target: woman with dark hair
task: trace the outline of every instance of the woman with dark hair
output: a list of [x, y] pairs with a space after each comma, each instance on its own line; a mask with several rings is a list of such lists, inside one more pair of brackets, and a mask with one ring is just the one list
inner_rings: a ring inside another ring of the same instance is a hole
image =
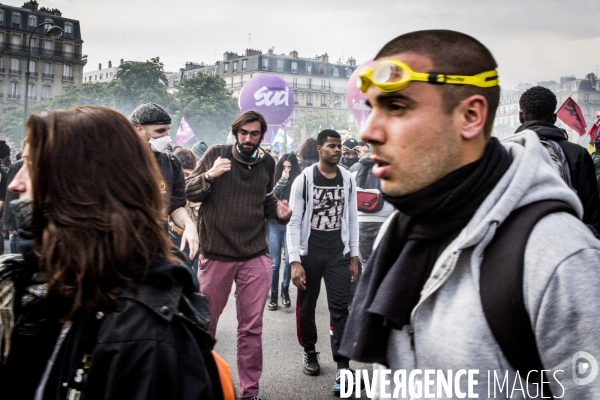
[[298, 152], [300, 169], [301, 171], [305, 168], [319, 161], [319, 154], [317, 148], [317, 142], [316, 138], [308, 138], [300, 147]]
[[[268, 306], [268, 310], [278, 310], [278, 304], [279, 267], [280, 269], [282, 248], [285, 250], [285, 258], [281, 291], [282, 303], [283, 307], [289, 308], [291, 305], [289, 294], [289, 287], [291, 275], [287, 246], [285, 238], [286, 234], [286, 225], [280, 223], [276, 220], [270, 219], [266, 221], [267, 229], [267, 238], [269, 245], [269, 251], [272, 261], [272, 273], [271, 294]], [[293, 153], [282, 154], [277, 164], [275, 171], [275, 180], [276, 184], [273, 190], [276, 197], [280, 200], [289, 201], [292, 183], [297, 176], [301, 174], [297, 156]]]
[[35, 399], [85, 398], [90, 399], [158, 399], [223, 398], [216, 362], [211, 353], [214, 341], [208, 332], [208, 306], [204, 297], [199, 294], [196, 278], [180, 253], [174, 253], [164, 228], [164, 201], [159, 189], [160, 173], [150, 147], [140, 139], [132, 125], [123, 115], [107, 108], [94, 106], [80, 106], [54, 111], [46, 116], [31, 115], [27, 121], [23, 166], [9, 186], [31, 210], [29, 223], [33, 252], [40, 257], [29, 263], [37, 266], [36, 274], [48, 276], [45, 303], [50, 318], [62, 323], [54, 348], [37, 386]]

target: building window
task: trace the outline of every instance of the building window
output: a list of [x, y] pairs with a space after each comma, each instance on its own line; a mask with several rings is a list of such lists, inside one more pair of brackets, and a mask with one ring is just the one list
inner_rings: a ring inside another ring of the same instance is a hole
[[242, 71], [246, 71], [247, 67], [247, 61], [245, 58], [243, 61], [242, 59], [242, 64], [241, 69]]
[[0, 72], [4, 72], [4, 57], [2, 56], [0, 56]]
[[589, 103], [589, 94], [585, 94], [584, 97], [584, 101], [585, 103]]
[[[104, 79], [103, 78], [103, 74], [100, 74], [99, 77], [100, 80]], [[187, 79], [187, 75], [186, 74], [185, 79]]]
[[326, 89], [326, 80], [321, 80], [321, 90], [325, 91]]
[[43, 20], [46, 25], [44, 26], [44, 30], [46, 33], [49, 29], [54, 23], [53, 19], [47, 18]]
[[326, 107], [327, 106], [326, 97], [325, 95], [321, 95], [321, 105], [322, 107]]
[[325, 65], [321, 65], [323, 64], [319, 65], [319, 74], [321, 75], [325, 75]]
[[262, 61], [262, 69], [264, 70], [268, 70], [269, 61], [268, 58], [263, 58]]
[[4, 11], [0, 10], [0, 25], [2, 25], [3, 27], [4, 23]]
[[0, 43], [4, 43], [5, 42], [4, 37], [4, 33], [2, 32], [0, 32]]
[[307, 80], [307, 89], [312, 89], [312, 80], [313, 79], [309, 78]]
[[339, 71], [337, 67], [333, 67], [332, 72], [332, 76], [335, 77], [339, 77]]
[[9, 98], [19, 98], [18, 91], [18, 82], [10, 82], [10, 87]]
[[33, 76], [34, 75], [36, 74], [36, 61], [32, 60], [30, 60], [29, 65], [29, 70]]
[[[49, 78], [53, 77], [52, 74], [53, 72], [52, 63], [46, 62], [44, 64], [43, 73], [43, 77], [45, 77]], [[88, 79], [89, 81], [89, 78]]]
[[297, 110], [293, 110], [292, 115], [292, 120], [295, 121], [297, 120]]
[[314, 105], [312, 103], [312, 94], [308, 93], [310, 94], [307, 94], [307, 104], [305, 105], [310, 106]]
[[346, 68], [345, 71], [346, 78], [350, 78], [350, 75], [351, 77], [353, 71], [352, 70], [351, 68]]
[[44, 40], [44, 52], [43, 50], [44, 55], [53, 55], [53, 42], [49, 40]]
[[291, 64], [291, 72], [293, 73], [297, 73], [298, 71], [298, 63], [296, 61], [292, 61]]
[[230, 87], [233, 88], [234, 86], [234, 79], [232, 76], [230, 79]]
[[277, 71], [283, 71], [283, 60], [277, 60]]
[[18, 74], [21, 72], [19, 71], [20, 65], [20, 60], [15, 58], [12, 58], [11, 60], [11, 64], [10, 73]]
[[51, 98], [52, 86], [48, 85], [44, 85], [42, 89], [42, 96], [41, 100], [43, 101], [47, 101], [51, 100]]
[[228, 69], [229, 63], [224, 63], [224, 74], [227, 74], [228, 73]]
[[37, 25], [37, 17], [34, 15], [29, 15], [28, 18], [28, 28], [29, 30], [33, 30]]
[[293, 88], [297, 88], [298, 86], [297, 82], [297, 78], [295, 77], [294, 77], [292, 82], [292, 86]]
[[37, 38], [33, 37], [32, 37], [30, 41], [30, 45], [32, 49], [35, 49], [37, 46]]
[[21, 44], [21, 36], [19, 35], [11, 35], [11, 44], [15, 45], [16, 46], [20, 46]]
[[28, 100], [35, 100], [35, 84], [31, 84], [31, 82], [28, 86], [28, 90], [27, 97], [28, 95]]
[[13, 12], [12, 15], [12, 21], [11, 19], [12, 24], [12, 28], [21, 29], [21, 14], [16, 12]]
[[66, 22], [65, 21], [64, 28], [64, 36], [68, 38], [72, 38], [73, 36], [73, 24]]
[[65, 64], [63, 68], [63, 79], [66, 80], [72, 81], [73, 79], [73, 66], [71, 65]]
[[310, 63], [306, 63], [306, 73], [309, 75], [313, 74], [312, 73], [312, 64]]
[[234, 61], [232, 64], [232, 73], [237, 73], [237, 71], [238, 61]]

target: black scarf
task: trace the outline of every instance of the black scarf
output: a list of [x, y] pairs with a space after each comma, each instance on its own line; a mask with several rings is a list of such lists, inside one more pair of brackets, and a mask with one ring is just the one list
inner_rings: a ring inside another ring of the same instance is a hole
[[400, 212], [395, 215], [380, 243], [369, 259], [358, 285], [345, 331], [340, 353], [357, 361], [387, 364], [387, 339], [391, 328], [400, 328], [410, 323], [410, 314], [419, 301], [421, 291], [439, 254], [463, 229], [509, 167], [511, 162], [510, 156], [496, 138], [491, 138], [482, 158], [456, 170], [429, 186], [413, 194], [397, 198], [386, 196], [386, 200], [395, 206]]

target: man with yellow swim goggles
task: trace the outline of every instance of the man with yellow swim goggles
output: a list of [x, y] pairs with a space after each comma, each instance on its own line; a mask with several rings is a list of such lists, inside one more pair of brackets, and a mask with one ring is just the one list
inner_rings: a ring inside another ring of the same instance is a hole
[[380, 91], [386, 93], [399, 91], [407, 87], [413, 81], [425, 82], [437, 84], [454, 84], [478, 86], [484, 88], [493, 87], [498, 85], [498, 74], [496, 70], [487, 71], [472, 76], [450, 75], [431, 73], [422, 73], [413, 71], [409, 66], [401, 61], [395, 60], [386, 60], [373, 67], [366, 66], [361, 73], [357, 81], [357, 85], [361, 92], [366, 93], [371, 84], [375, 85]]

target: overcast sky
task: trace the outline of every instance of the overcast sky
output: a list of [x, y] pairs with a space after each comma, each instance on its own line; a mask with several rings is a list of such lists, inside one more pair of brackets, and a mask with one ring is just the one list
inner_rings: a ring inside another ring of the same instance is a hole
[[[251, 34], [251, 47], [265, 52], [272, 46], [277, 54], [298, 50], [300, 57], [313, 57], [327, 52], [333, 62], [353, 56], [359, 63], [373, 57], [386, 42], [403, 33], [423, 29], [443, 28], [457, 30], [474, 36], [490, 48], [499, 65], [501, 85], [511, 90], [520, 82], [536, 83], [541, 80], [557, 80], [560, 76], [573, 75], [579, 78], [600, 68], [600, 3], [596, 0], [502, 0], [498, 1], [436, 0], [253, 0], [204, 1], [180, 0], [161, 1], [153, 0], [38, 0], [42, 6], [59, 8], [65, 17], [80, 20], [84, 53], [88, 55], [87, 71], [96, 69], [99, 62], [106, 66], [109, 59], [117, 66], [119, 59], [143, 61], [159, 55], [167, 71], [176, 71], [188, 61], [211, 63], [220, 59], [225, 51], [234, 51], [240, 54], [249, 46], [247, 34]], [[19, 7], [23, 0], [10, 4]]]

